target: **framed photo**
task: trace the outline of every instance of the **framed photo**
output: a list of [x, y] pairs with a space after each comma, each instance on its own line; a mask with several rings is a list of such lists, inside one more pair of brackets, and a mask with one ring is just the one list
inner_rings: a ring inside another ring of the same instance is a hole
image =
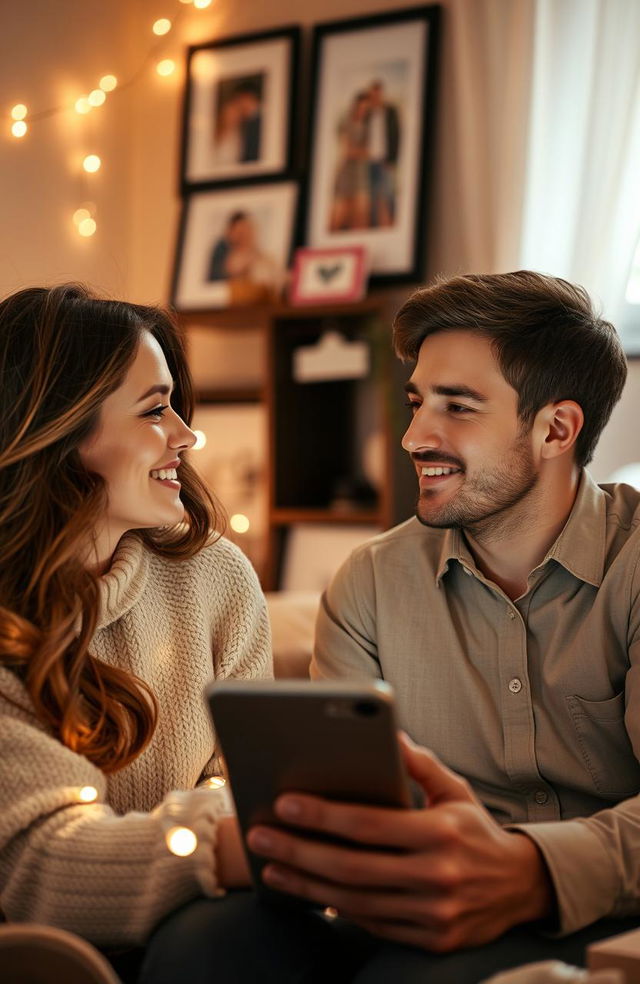
[[193, 192], [184, 200], [172, 289], [172, 304], [179, 310], [202, 310], [274, 300], [281, 294], [291, 251], [297, 199], [297, 184], [293, 181], [220, 189], [212, 189]]
[[292, 167], [292, 127], [295, 114], [295, 100], [300, 31], [296, 26], [263, 33], [232, 37], [189, 48], [187, 59], [187, 81], [184, 106], [181, 181], [183, 190], [192, 186], [284, 175]]
[[310, 137], [310, 174], [306, 199], [306, 245], [316, 248], [363, 245], [368, 249], [372, 279], [379, 284], [419, 279], [423, 275], [427, 176], [434, 141], [433, 114], [435, 95], [439, 5], [430, 5], [366, 17], [317, 25], [314, 31], [312, 123]]
[[291, 303], [297, 305], [327, 303], [343, 301], [354, 302], [362, 299], [366, 290], [367, 268], [366, 250], [362, 245], [329, 249], [319, 249], [301, 248], [296, 251], [290, 295]]

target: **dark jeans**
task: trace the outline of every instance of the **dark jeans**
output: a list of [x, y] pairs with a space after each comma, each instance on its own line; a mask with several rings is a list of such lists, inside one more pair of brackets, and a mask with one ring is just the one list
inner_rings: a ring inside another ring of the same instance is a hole
[[234, 892], [218, 900], [198, 899], [170, 915], [158, 927], [150, 940], [138, 984], [271, 984], [390, 984], [477, 984], [496, 972], [539, 960], [555, 959], [579, 966], [585, 965], [585, 948], [588, 943], [638, 927], [640, 919], [605, 920], [564, 939], [548, 939], [525, 927], [516, 928], [492, 943], [442, 956], [378, 940], [338, 919], [329, 921], [317, 913], [291, 907], [278, 907], [259, 903], [251, 892]]

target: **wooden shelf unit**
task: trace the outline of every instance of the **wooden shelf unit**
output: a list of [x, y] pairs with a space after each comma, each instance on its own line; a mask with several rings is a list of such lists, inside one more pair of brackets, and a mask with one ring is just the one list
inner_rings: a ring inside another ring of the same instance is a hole
[[[288, 530], [296, 524], [389, 527], [411, 515], [416, 493], [414, 471], [399, 443], [408, 419], [402, 408], [402, 383], [407, 374], [391, 351], [390, 323], [397, 305], [391, 295], [380, 293], [354, 304], [294, 307], [283, 304], [188, 313], [179, 316], [189, 342], [189, 328], [232, 334], [236, 341], [240, 330], [259, 331], [265, 341], [266, 361], [262, 385], [233, 387], [231, 380], [196, 391], [199, 402], [234, 403], [259, 402], [265, 405], [267, 422], [266, 471], [267, 480], [266, 559], [259, 576], [266, 591], [278, 588]], [[298, 346], [314, 345], [327, 330], [336, 330], [348, 340], [364, 340], [370, 349], [370, 369], [366, 378], [303, 383], [294, 380], [293, 357]], [[363, 448], [376, 435], [377, 486], [366, 479]]]

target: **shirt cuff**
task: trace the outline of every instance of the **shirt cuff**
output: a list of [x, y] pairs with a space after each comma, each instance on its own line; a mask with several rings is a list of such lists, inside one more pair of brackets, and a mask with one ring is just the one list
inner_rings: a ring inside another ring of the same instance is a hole
[[545, 934], [557, 936], [563, 936], [574, 932], [604, 917], [611, 915], [616, 905], [618, 879], [613, 861], [598, 835], [581, 819], [552, 822], [509, 824], [507, 829], [516, 830], [528, 836], [537, 846], [545, 861], [556, 892], [558, 920], [555, 930], [545, 925]]

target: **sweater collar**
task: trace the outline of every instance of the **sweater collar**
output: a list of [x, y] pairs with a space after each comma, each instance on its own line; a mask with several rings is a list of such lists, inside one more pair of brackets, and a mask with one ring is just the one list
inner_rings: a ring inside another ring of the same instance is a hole
[[97, 630], [103, 629], [132, 609], [144, 591], [147, 582], [149, 567], [149, 554], [140, 538], [135, 535], [125, 535], [120, 541], [116, 549], [110, 569], [99, 580], [100, 602]]

